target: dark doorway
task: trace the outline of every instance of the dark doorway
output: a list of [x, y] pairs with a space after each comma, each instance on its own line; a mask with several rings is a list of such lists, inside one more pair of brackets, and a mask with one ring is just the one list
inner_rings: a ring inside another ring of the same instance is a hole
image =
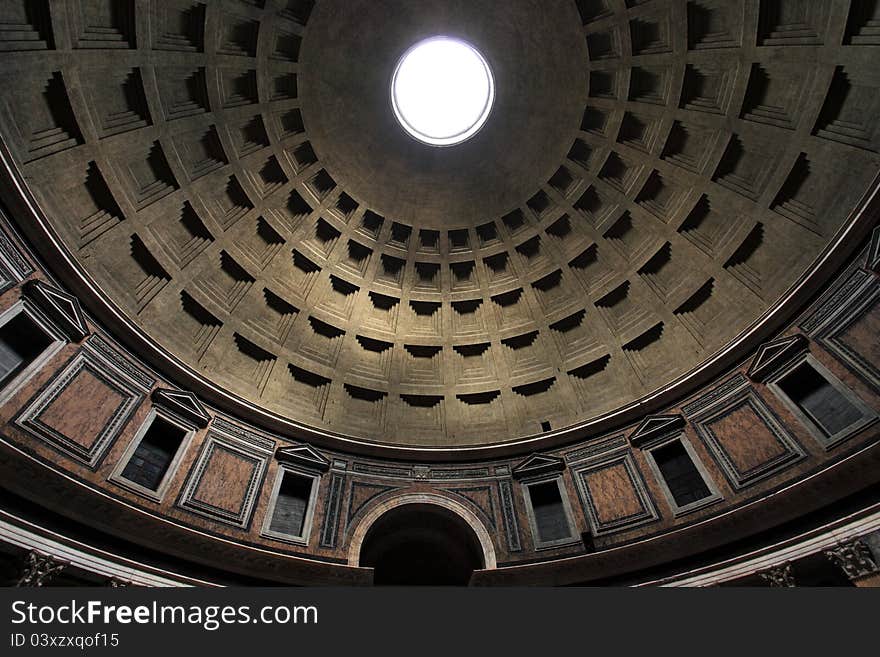
[[482, 550], [475, 534], [468, 524], [453, 512], [432, 504], [411, 504], [392, 509], [376, 521], [366, 535], [360, 552], [360, 566], [374, 568], [374, 584], [379, 586], [468, 586], [473, 571], [484, 567]]

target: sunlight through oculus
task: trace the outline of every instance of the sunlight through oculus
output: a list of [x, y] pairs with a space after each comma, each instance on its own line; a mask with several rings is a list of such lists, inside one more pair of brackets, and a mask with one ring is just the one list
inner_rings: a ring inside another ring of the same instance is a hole
[[483, 127], [491, 111], [495, 96], [494, 80], [487, 62], [474, 47], [463, 41], [447, 37], [435, 37], [420, 42], [408, 50], [401, 59], [393, 76], [391, 93], [393, 110], [399, 122], [410, 135], [422, 142], [436, 146], [452, 146], [465, 141], [473, 136]]

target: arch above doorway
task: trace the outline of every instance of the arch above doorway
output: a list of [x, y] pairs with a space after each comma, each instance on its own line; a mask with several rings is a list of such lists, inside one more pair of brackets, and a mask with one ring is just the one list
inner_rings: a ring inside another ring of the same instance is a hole
[[[350, 540], [348, 554], [348, 564], [354, 566], [374, 566], [382, 561], [382, 555], [391, 551], [410, 550], [413, 559], [417, 559], [417, 553], [425, 555], [447, 552], [446, 558], [470, 562], [471, 570], [497, 568], [495, 549], [489, 534], [482, 522], [474, 513], [459, 503], [439, 495], [423, 494], [409, 494], [384, 501], [366, 514], [356, 526]], [[381, 573], [377, 573], [377, 582], [381, 577]], [[457, 564], [449, 563], [450, 569]]]

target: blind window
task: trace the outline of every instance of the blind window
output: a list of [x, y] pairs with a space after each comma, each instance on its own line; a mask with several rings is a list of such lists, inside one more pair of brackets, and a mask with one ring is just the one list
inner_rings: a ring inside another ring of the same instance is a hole
[[862, 412], [855, 406], [814, 368], [806, 361], [778, 382], [779, 387], [817, 426], [828, 437], [834, 436], [862, 419]]
[[539, 541], [543, 543], [552, 542], [572, 537], [559, 487], [556, 481], [551, 481], [529, 486], [528, 490], [534, 515]]
[[677, 440], [669, 444], [655, 450], [651, 453], [672, 496], [677, 506], [682, 507], [710, 496], [711, 492], [702, 477], [682, 442]]
[[305, 520], [311, 496], [313, 482], [311, 478], [285, 471], [277, 497], [270, 526], [271, 532], [297, 537], [304, 536]]
[[52, 344], [52, 339], [29, 317], [22, 312], [0, 327], [0, 387], [4, 386], [29, 365]]
[[147, 489], [154, 491], [158, 490], [186, 435], [186, 431], [166, 421], [160, 417], [155, 417], [122, 473], [122, 477]]

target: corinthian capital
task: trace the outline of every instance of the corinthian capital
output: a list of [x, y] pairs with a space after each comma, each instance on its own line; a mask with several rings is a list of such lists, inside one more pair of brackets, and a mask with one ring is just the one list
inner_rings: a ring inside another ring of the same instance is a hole
[[16, 586], [21, 587], [42, 587], [56, 575], [65, 568], [66, 564], [59, 562], [50, 556], [33, 551], [27, 555], [22, 574]]
[[772, 587], [795, 587], [796, 585], [791, 564], [787, 563], [763, 572], [759, 573], [760, 577], [766, 581]]
[[871, 575], [877, 574], [880, 570], [869, 547], [862, 540], [858, 538], [825, 551], [825, 555], [836, 565], [842, 569], [848, 578], [855, 580]]

